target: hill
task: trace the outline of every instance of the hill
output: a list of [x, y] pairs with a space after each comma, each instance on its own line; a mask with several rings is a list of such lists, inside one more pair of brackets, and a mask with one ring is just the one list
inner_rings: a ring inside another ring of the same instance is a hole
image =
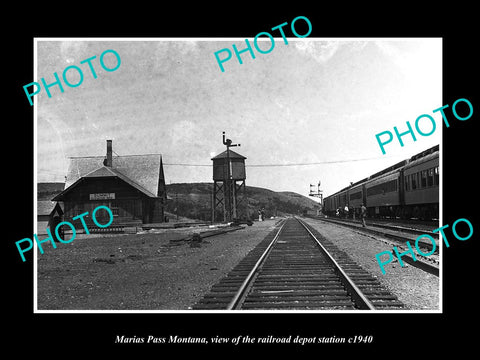
[[[167, 192], [169, 199], [167, 203], [166, 210], [169, 216], [202, 220], [207, 221], [211, 220], [211, 199], [213, 187], [213, 183], [177, 183], [167, 185]], [[292, 192], [275, 192], [271, 190], [257, 187], [247, 186], [246, 189], [248, 208], [248, 212], [250, 219], [258, 218], [258, 210], [264, 208], [267, 217], [302, 213], [305, 209], [313, 210], [318, 204], [308, 197]], [[37, 188], [38, 200], [50, 200], [64, 189], [64, 183], [38, 183]], [[218, 214], [216, 218], [220, 219], [223, 215]]]
[[39, 182], [41, 183], [37, 183], [37, 199], [40, 200], [50, 200], [64, 190], [65, 183], [61, 182]]
[[[194, 219], [207, 220], [211, 220], [211, 199], [213, 187], [213, 183], [177, 183], [167, 185], [167, 193], [170, 199], [167, 203], [166, 211], [173, 214]], [[251, 219], [258, 217], [258, 210], [264, 207], [267, 217], [289, 214], [298, 214], [302, 212], [306, 209], [314, 209], [318, 203], [305, 196], [292, 192], [275, 192], [271, 190], [257, 187], [247, 186], [246, 190], [248, 206], [248, 214]]]

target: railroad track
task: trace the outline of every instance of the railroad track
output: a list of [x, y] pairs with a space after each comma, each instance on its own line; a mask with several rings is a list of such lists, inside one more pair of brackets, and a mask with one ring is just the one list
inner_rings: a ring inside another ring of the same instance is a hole
[[[416, 251], [416, 261], [410, 255], [406, 255], [402, 258], [406, 263], [438, 277], [440, 272], [439, 263], [439, 251], [438, 234], [432, 233], [431, 232], [405, 228], [391, 227], [383, 226], [379, 224], [372, 224], [367, 221], [367, 227], [363, 228], [359, 223], [351, 221], [343, 221], [339, 219], [326, 218], [322, 217], [311, 218], [313, 219], [331, 223], [341, 226], [352, 228], [362, 233], [377, 235], [394, 240], [390, 245], [397, 247], [401, 253], [407, 250], [405, 245], [408, 241], [414, 247], [417, 236], [424, 234], [428, 234], [434, 238], [436, 243], [436, 249], [432, 256], [424, 257]], [[433, 248], [433, 243], [425, 238], [418, 240], [418, 246], [423, 253], [429, 253]]]
[[255, 248], [223, 279], [212, 287], [210, 292], [194, 305], [192, 309], [257, 310], [267, 309], [274, 310], [348, 310], [403, 309], [403, 304], [382, 285], [378, 280], [363, 269], [343, 252], [320, 236], [315, 230], [296, 218], [289, 218], [273, 231]]
[[[432, 234], [431, 230], [440, 226], [433, 224], [430, 229], [419, 229], [402, 225], [394, 225], [376, 221], [367, 218], [366, 221], [368, 227], [372, 227], [376, 228], [389, 230], [396, 231], [400, 233], [410, 234], [416, 236], [422, 235], [427, 233], [433, 236], [438, 238], [438, 234]], [[311, 217], [314, 219], [318, 219], [349, 226], [350, 225], [357, 227], [361, 224], [361, 218], [357, 218], [356, 220], [351, 219], [347, 219], [335, 217], [324, 217], [320, 216], [318, 217]]]
[[[427, 234], [431, 236], [435, 239], [437, 244], [435, 253], [438, 254], [439, 250], [438, 241], [438, 233], [432, 233], [431, 231], [395, 226], [387, 225], [379, 223], [373, 223], [367, 220], [367, 227], [365, 228], [361, 226], [361, 220], [354, 221], [334, 218], [316, 217], [312, 219], [333, 223], [339, 225], [349, 227], [361, 231], [371, 233], [393, 239], [401, 243], [406, 243], [406, 241], [414, 242], [417, 237], [424, 234]], [[431, 242], [427, 240], [421, 239], [419, 241], [419, 246], [428, 252], [432, 250], [433, 246]]]

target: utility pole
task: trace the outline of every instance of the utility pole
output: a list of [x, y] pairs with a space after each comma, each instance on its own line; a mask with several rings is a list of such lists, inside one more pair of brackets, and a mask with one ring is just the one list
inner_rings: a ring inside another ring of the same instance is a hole
[[[323, 209], [323, 191], [320, 189], [321, 183], [320, 179], [317, 186], [317, 188], [315, 191], [315, 185], [311, 184], [310, 185], [310, 191], [309, 196], [320, 198], [320, 204], [322, 211]], [[318, 216], [318, 211], [317, 214]]]
[[178, 222], [178, 192], [175, 193], [176, 209], [175, 207], [176, 211], [176, 219]]

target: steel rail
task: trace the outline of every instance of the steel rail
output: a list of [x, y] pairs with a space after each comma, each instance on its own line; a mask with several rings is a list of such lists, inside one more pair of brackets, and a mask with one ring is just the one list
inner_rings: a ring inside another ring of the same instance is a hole
[[[313, 219], [322, 221], [340, 226], [343, 226], [351, 228], [361, 233], [372, 234], [375, 236], [380, 236], [391, 239], [397, 243], [404, 245], [405, 243], [416, 241], [411, 238], [408, 238], [403, 235], [396, 235], [391, 233], [383, 232], [379, 229], [388, 229], [377, 224], [378, 230], [370, 227], [364, 228], [359, 226], [355, 223], [323, 218], [311, 218]], [[412, 266], [438, 277], [439, 275], [439, 271], [438, 260], [434, 264], [424, 261], [421, 255], [417, 253], [417, 256], [415, 260], [409, 255], [404, 255], [403, 260]], [[419, 242], [419, 244], [431, 251], [433, 247], [431, 242]], [[436, 245], [435, 255], [439, 253], [440, 246]], [[390, 243], [393, 247], [395, 244]], [[426, 232], [422, 232], [422, 234], [426, 234]]]
[[245, 296], [246, 290], [251, 281], [261, 265], [266, 258], [271, 249], [277, 240], [286, 223], [285, 219], [280, 228], [268, 246], [257, 261], [254, 266], [245, 279], [242, 283], [239, 289], [234, 296], [230, 302], [227, 306], [226, 310], [232, 310], [237, 308], [239, 304], [241, 299]]
[[[407, 241], [415, 241], [414, 238], [409, 238], [405, 236], [407, 234], [417, 236], [428, 234], [438, 241], [438, 234], [429, 232], [426, 230], [420, 230], [416, 229], [393, 226], [377, 223], [373, 223], [369, 222], [367, 227], [360, 227], [360, 222], [347, 221], [340, 219], [323, 218], [311, 218], [313, 219], [335, 224], [338, 225], [352, 228], [362, 232], [371, 233], [382, 236], [394, 239], [395, 240], [404, 243]], [[420, 242], [420, 244], [430, 250], [433, 248], [432, 244], [429, 242]], [[390, 230], [402, 234], [397, 234], [381, 231], [384, 230]], [[438, 253], [438, 250], [435, 251]]]
[[338, 263], [310, 230], [305, 223], [296, 217], [295, 218], [307, 231], [310, 235], [315, 241], [332, 265], [334, 266], [335, 270], [342, 280], [342, 282], [347, 289], [347, 291], [350, 295], [355, 301], [356, 305], [361, 309], [370, 310], [375, 310], [374, 306], [354, 283], [352, 280], [345, 272]]

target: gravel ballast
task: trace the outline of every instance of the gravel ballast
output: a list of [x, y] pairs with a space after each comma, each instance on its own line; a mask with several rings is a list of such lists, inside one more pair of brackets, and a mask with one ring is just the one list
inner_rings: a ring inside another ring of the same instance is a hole
[[408, 310], [439, 310], [439, 288], [440, 284], [439, 277], [425, 272], [413, 266], [409, 265], [401, 267], [397, 260], [385, 266], [386, 275], [382, 274], [381, 270], [377, 261], [375, 255], [383, 251], [392, 251], [392, 247], [382, 241], [381, 236], [364, 235], [351, 229], [319, 220], [307, 219], [303, 219], [309, 224], [315, 228], [320, 234], [344, 251], [363, 268], [379, 279], [399, 300], [403, 302]]

